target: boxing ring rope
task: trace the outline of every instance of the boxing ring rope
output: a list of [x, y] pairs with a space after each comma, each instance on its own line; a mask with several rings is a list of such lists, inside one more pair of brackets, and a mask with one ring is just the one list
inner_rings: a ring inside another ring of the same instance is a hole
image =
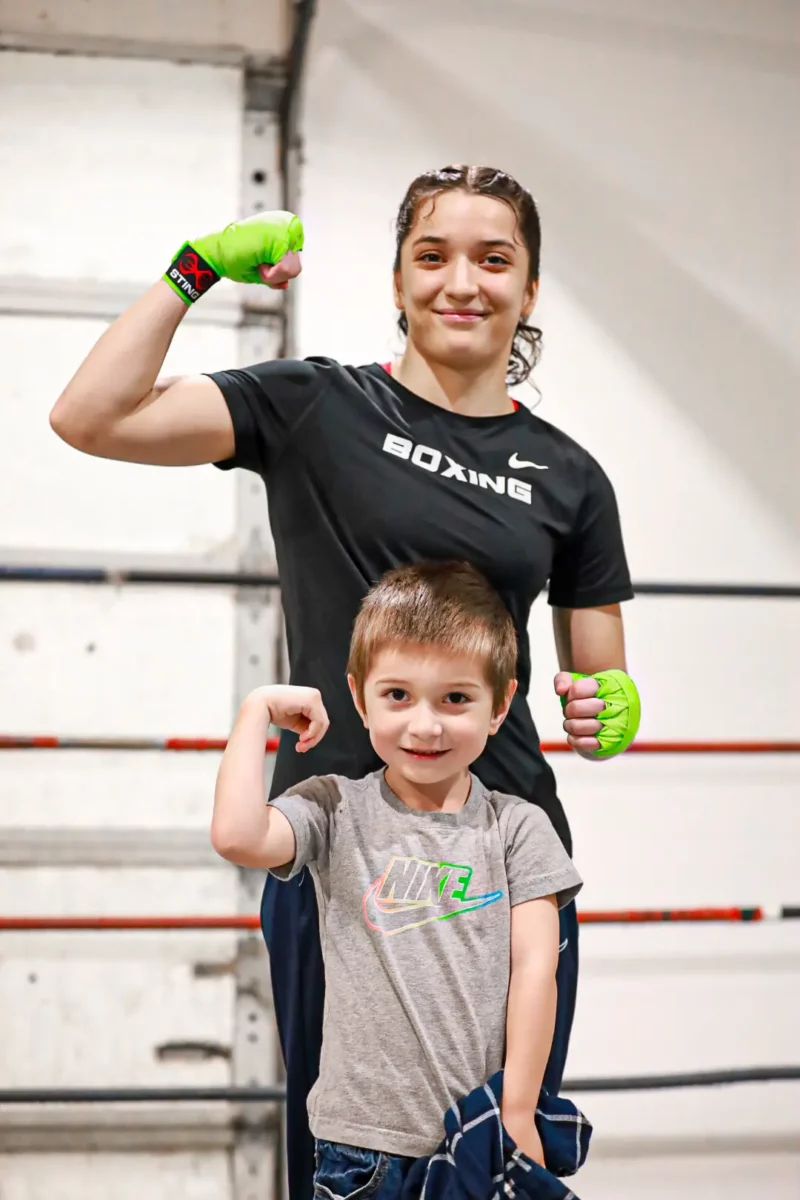
[[[225, 750], [227, 742], [226, 738], [83, 736], [60, 736], [45, 734], [0, 734], [0, 750], [112, 750], [127, 751], [220, 752]], [[689, 754], [790, 754], [800, 752], [800, 741], [641, 741], [635, 740], [624, 753]], [[544, 754], [572, 752], [566, 741], [546, 742], [539, 743]], [[266, 753], [275, 753], [278, 748], [278, 738], [269, 738], [265, 745]]]
[[[239, 1087], [209, 1086], [205, 1087], [142, 1088], [132, 1087], [0, 1089], [0, 1104], [63, 1104], [164, 1102], [212, 1102], [259, 1103], [285, 1101], [285, 1089], [278, 1087]], [[561, 1089], [564, 1093], [655, 1090], [800, 1080], [800, 1067], [790, 1065], [654, 1075], [564, 1079]]]
[[[238, 587], [261, 589], [276, 589], [280, 587], [280, 580], [274, 575], [230, 571], [141, 569], [0, 564], [0, 582], [130, 585]], [[664, 582], [641, 582], [632, 584], [635, 595], [668, 596], [793, 599], [800, 598], [800, 585]]]
[[[260, 928], [259, 914], [203, 915], [130, 915], [108, 916], [79, 915], [57, 916], [0, 916], [0, 932], [88, 932], [131, 931], [252, 931]], [[702, 923], [726, 923], [780, 921], [800, 919], [800, 905], [742, 907], [732, 906], [654, 909], [588, 910], [578, 912], [578, 922], [584, 924], [645, 924], [679, 922]]]

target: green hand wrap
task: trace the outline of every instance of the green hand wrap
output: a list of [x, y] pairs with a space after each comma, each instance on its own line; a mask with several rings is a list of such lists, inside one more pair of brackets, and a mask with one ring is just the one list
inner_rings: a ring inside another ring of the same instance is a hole
[[261, 212], [228, 225], [221, 231], [200, 237], [183, 244], [163, 277], [187, 304], [192, 304], [223, 276], [237, 282], [255, 284], [262, 283], [258, 268], [262, 265], [276, 265], [288, 252], [301, 252], [304, 242], [304, 231], [299, 217], [287, 211]]
[[[598, 681], [599, 686], [595, 697], [606, 701], [606, 706], [596, 717], [603, 725], [596, 737], [600, 743], [600, 748], [591, 755], [599, 759], [612, 757], [625, 751], [634, 739], [639, 727], [641, 712], [640, 698], [634, 681], [622, 670], [612, 669], [589, 675], [572, 672], [573, 679], [593, 678]], [[561, 696], [562, 711], [566, 705], [566, 697]]]

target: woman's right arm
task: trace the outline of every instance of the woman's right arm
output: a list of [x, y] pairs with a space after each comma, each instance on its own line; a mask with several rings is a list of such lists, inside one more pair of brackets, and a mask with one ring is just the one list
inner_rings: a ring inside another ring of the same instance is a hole
[[105, 331], [62, 393], [50, 414], [50, 426], [64, 441], [80, 451], [105, 458], [163, 466], [186, 466], [225, 460], [234, 454], [234, 431], [228, 407], [219, 388], [209, 377], [157, 379], [174, 335], [188, 308], [169, 284], [160, 279]]
[[[86, 453], [107, 458], [153, 465], [185, 466], [224, 461], [235, 454], [234, 426], [222, 391], [212, 379], [204, 376], [158, 380], [170, 343], [187, 310], [188, 300], [165, 278], [155, 284], [111, 325], [88, 355], [55, 404], [50, 415], [51, 428], [68, 444]], [[292, 212], [262, 212], [184, 246], [169, 271], [170, 278], [177, 279], [196, 301], [210, 284], [193, 291], [188, 280], [177, 271], [198, 271], [200, 275], [283, 288], [299, 274], [303, 232], [299, 219]]]

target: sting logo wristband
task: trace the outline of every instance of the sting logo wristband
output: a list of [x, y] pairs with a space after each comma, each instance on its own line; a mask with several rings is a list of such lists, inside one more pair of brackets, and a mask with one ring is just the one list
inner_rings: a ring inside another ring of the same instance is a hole
[[214, 269], [189, 243], [185, 243], [178, 253], [163, 277], [188, 305], [193, 304], [215, 284], [221, 277]]

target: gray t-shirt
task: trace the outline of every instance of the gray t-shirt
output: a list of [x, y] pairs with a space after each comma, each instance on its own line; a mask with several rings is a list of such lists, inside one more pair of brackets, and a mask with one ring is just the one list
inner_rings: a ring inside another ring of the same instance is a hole
[[488, 791], [473, 774], [470, 795], [462, 810], [446, 814], [409, 809], [392, 793], [381, 770], [356, 781], [333, 775], [312, 778], [271, 801], [290, 820], [296, 839], [296, 859], [272, 873], [285, 880], [308, 866], [317, 892], [326, 986], [320, 1075], [308, 1099], [310, 1129], [317, 1138], [415, 1158], [431, 1153], [441, 1139], [443, 1115], [449, 1106], [502, 1068], [510, 965], [510, 910], [513, 905], [555, 893], [561, 907], [580, 891], [581, 881], [544, 811], [522, 799]]

